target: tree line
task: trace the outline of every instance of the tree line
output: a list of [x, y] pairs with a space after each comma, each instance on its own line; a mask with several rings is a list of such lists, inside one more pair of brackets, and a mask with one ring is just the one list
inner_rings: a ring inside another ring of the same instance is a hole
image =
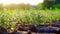
[[38, 3], [38, 5], [30, 5], [29, 3], [27, 4], [22, 3], [20, 4], [10, 4], [8, 5], [0, 4], [0, 9], [6, 8], [7, 9], [28, 9], [32, 8], [43, 9], [47, 9], [54, 8], [52, 9], [59, 8], [60, 10], [60, 0], [44, 0], [44, 2], [42, 3]]

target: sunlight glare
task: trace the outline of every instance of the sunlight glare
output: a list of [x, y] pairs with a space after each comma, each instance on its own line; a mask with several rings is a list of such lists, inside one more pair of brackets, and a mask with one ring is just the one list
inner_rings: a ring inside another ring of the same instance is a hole
[[26, 3], [24, 4], [30, 3], [32, 5], [37, 5], [38, 3], [42, 3], [44, 1], [42, 0], [0, 0], [0, 3], [4, 4], [8, 4], [15, 3], [17, 4], [22, 3]]

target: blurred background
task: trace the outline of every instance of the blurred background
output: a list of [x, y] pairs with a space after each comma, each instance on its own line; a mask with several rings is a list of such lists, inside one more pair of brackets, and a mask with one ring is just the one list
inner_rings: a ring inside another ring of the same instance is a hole
[[[7, 29], [8, 28], [11, 26], [11, 27], [15, 28], [17, 23], [22, 24], [36, 24], [37, 25], [47, 23], [45, 22], [51, 23], [56, 22], [54, 21], [59, 22], [60, 20], [60, 0], [0, 0], [0, 25], [1, 25], [5, 28]], [[7, 27], [6, 28], [6, 26], [7, 26]]]

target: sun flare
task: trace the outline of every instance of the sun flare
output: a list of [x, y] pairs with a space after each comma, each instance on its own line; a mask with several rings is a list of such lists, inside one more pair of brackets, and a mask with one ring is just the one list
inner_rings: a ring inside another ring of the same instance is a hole
[[38, 3], [42, 3], [44, 1], [42, 0], [0, 0], [0, 3], [5, 4], [17, 3], [15, 4], [24, 3], [26, 4], [29, 3], [33, 5], [37, 5]]

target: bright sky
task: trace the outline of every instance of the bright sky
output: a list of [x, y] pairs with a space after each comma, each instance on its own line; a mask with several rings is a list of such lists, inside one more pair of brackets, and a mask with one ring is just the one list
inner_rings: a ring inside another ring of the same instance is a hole
[[42, 0], [0, 0], [0, 3], [6, 4], [17, 3], [15, 4], [24, 3], [26, 4], [29, 3], [33, 5], [37, 5], [38, 3], [42, 3], [44, 1]]

